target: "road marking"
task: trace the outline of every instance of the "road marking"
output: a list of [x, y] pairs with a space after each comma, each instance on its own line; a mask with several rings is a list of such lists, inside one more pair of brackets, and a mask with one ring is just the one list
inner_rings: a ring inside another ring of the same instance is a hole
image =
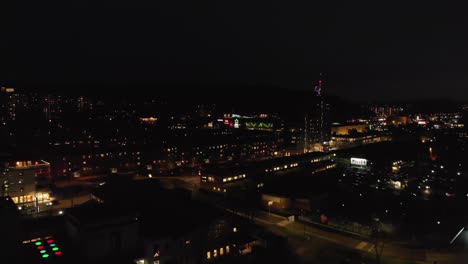
[[280, 226], [284, 227], [292, 223], [287, 220], [283, 220], [283, 221], [277, 223], [278, 226]]
[[366, 242], [361, 242], [354, 248], [360, 250], [361, 250], [369, 244]]

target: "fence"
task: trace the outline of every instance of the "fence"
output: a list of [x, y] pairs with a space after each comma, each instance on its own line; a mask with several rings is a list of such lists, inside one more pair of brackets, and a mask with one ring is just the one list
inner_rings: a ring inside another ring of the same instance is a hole
[[300, 216], [298, 217], [299, 221], [300, 221], [317, 225], [328, 228], [330, 228], [360, 236], [370, 237], [372, 234], [372, 228], [369, 226], [362, 225], [358, 223], [352, 222], [339, 221], [335, 219], [328, 219], [328, 220], [327, 224], [323, 224], [318, 221], [319, 218], [317, 216], [317, 221], [314, 221], [314, 219], [309, 217], [304, 216]]

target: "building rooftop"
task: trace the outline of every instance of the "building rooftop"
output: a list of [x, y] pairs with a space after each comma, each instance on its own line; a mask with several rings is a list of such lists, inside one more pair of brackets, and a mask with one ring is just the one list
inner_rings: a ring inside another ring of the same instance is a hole
[[47, 162], [43, 160], [29, 160], [25, 161], [13, 161], [9, 162], [8, 168], [11, 169], [24, 169], [35, 168], [39, 167], [50, 166], [50, 163]]
[[241, 173], [258, 172], [263, 172], [267, 169], [271, 169], [271, 167], [276, 166], [292, 163], [308, 161], [309, 160], [330, 155], [330, 153], [317, 152], [308, 153], [299, 155], [261, 160], [262, 161], [243, 162], [242, 164], [238, 163], [228, 163], [221, 165], [214, 165], [209, 167], [205, 170], [206, 174], [212, 174], [216, 176], [224, 176], [233, 175]]
[[6, 215], [19, 215], [18, 209], [14, 202], [13, 201], [9, 196], [2, 196], [4, 197], [0, 197], [0, 218], [2, 218]]
[[129, 220], [137, 222], [138, 218], [138, 214], [134, 211], [130, 210], [122, 210], [116, 206], [107, 204], [99, 203], [93, 200], [92, 200], [75, 207], [71, 208], [66, 211], [66, 215], [71, 221], [77, 225], [83, 226], [98, 225], [112, 222], [113, 223], [123, 221], [128, 222]]

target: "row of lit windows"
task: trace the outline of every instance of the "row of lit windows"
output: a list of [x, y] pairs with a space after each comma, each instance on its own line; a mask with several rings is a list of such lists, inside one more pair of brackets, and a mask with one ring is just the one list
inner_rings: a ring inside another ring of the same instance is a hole
[[293, 164], [281, 166], [275, 167], [269, 170], [268, 169], [264, 170], [267, 172], [272, 171], [278, 171], [290, 168], [292, 168], [296, 167], [300, 164], [296, 163], [293, 163]]
[[227, 190], [226, 189], [222, 189], [218, 187], [219, 188], [213, 187], [213, 191], [223, 192], [227, 192]]
[[237, 176], [231, 177], [223, 178], [223, 182], [228, 182], [240, 179], [246, 178], [246, 174], [242, 174]]
[[328, 166], [317, 169], [316, 170], [311, 173], [314, 174], [325, 171], [331, 169], [336, 168], [336, 164], [331, 164], [333, 165], [328, 165]]
[[[88, 159], [90, 159], [94, 157], [98, 158], [98, 157], [113, 156], [114, 154], [114, 153], [104, 153], [98, 154], [92, 155], [94, 154], [86, 155], [82, 155], [82, 159], [90, 158]], [[140, 155], [140, 152], [128, 152], [129, 155]], [[120, 153], [115, 153], [115, 154], [115, 155], [119, 155], [119, 156], [123, 155], [127, 155], [127, 152], [118, 152]], [[68, 158], [64, 157], [63, 158], [64, 161]]]
[[[31, 195], [27, 195], [25, 196], [11, 197], [12, 201], [16, 204], [19, 204], [27, 202], [33, 202], [35, 198], [35, 196]], [[50, 199], [50, 194], [48, 193], [37, 193], [36, 196], [39, 201], [48, 200]]]
[[[211, 259], [212, 257], [214, 258], [218, 257], [218, 249], [214, 249], [213, 251], [208, 251], [207, 254], [207, 259]], [[219, 249], [219, 256], [223, 256], [225, 253], [228, 254], [230, 253], [230, 247], [228, 244], [224, 249], [223, 247]]]
[[218, 149], [223, 148], [229, 146], [226, 144], [224, 145], [214, 146], [210, 146], [207, 148], [212, 149]]

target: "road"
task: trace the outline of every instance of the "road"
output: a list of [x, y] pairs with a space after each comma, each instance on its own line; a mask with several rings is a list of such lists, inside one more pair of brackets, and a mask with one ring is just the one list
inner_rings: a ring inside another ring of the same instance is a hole
[[[276, 234], [288, 237], [290, 245], [305, 264], [310, 261], [325, 247], [329, 247], [336, 251], [342, 251], [345, 249], [357, 252], [369, 259], [375, 259], [375, 248], [373, 242], [366, 239], [337, 232], [327, 230], [306, 224], [295, 222], [290, 222], [284, 217], [261, 211], [257, 211], [255, 218], [256, 223], [266, 228], [270, 231]], [[438, 264], [465, 263], [468, 258], [468, 254], [461, 250], [456, 251], [450, 250], [424, 249], [412, 249], [396, 244], [389, 242], [385, 242], [382, 256], [382, 263], [415, 263], [434, 264], [436, 260]], [[195, 198], [209, 203], [232, 213], [236, 213], [217, 199], [198, 191], [198, 183], [193, 183], [194, 178], [190, 178], [189, 182]], [[185, 180], [182, 176], [179, 180]]]
[[[288, 238], [289, 247], [296, 253], [301, 263], [315, 263], [319, 262], [334, 263], [341, 263], [340, 258], [346, 258], [357, 252], [369, 261], [375, 259], [375, 249], [373, 243], [365, 239], [350, 235], [323, 229], [318, 227], [296, 222], [290, 222], [284, 217], [261, 211], [257, 211], [254, 219], [257, 224], [278, 235]], [[468, 258], [468, 254], [461, 250], [456, 252], [449, 250], [438, 250], [412, 249], [399, 245], [388, 242], [384, 245], [382, 257], [382, 263], [410, 263], [433, 264], [435, 260], [438, 264], [465, 263]], [[189, 189], [193, 192], [194, 199], [206, 202], [229, 212], [239, 214], [239, 213], [232, 210], [218, 197], [207, 194], [199, 191], [199, 176], [171, 176], [169, 177], [153, 177], [153, 179], [157, 179], [166, 184]], [[64, 201], [60, 208], [75, 205], [86, 201], [91, 197], [84, 195], [77, 197], [73, 197], [73, 203]], [[96, 184], [96, 177], [91, 177], [87, 179], [74, 180], [75, 184], [81, 184], [85, 185]], [[147, 179], [149, 177], [137, 176], [137, 180]], [[464, 233], [461, 237], [468, 241], [468, 236]], [[68, 183], [63, 186], [68, 186], [72, 183]], [[338, 259], [333, 260], [334, 257]]]

